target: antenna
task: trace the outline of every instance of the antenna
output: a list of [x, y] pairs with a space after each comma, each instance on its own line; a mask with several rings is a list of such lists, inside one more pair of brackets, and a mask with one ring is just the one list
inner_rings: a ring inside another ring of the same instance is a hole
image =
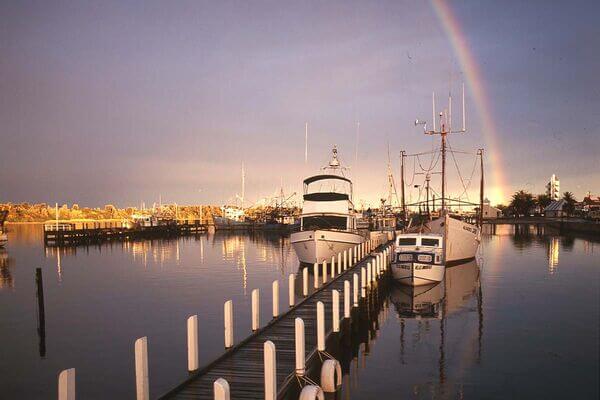
[[464, 83], [463, 81], [462, 88], [462, 132], [466, 132], [466, 127], [465, 108], [465, 94]]
[[435, 92], [432, 92], [432, 115], [433, 127], [433, 131], [436, 131], [436, 124], [435, 119], [436, 121], [435, 103]]
[[447, 121], [448, 123], [448, 131], [451, 132], [452, 130], [452, 99], [451, 92], [449, 92], [449, 104]]
[[305, 122], [305, 164], [307, 163], [308, 147], [308, 122]]

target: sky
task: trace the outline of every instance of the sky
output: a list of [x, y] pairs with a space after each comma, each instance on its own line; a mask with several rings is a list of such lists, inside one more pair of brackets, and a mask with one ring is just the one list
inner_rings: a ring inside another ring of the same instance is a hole
[[[241, 169], [244, 164], [246, 206], [276, 194], [281, 186], [288, 195], [302, 190], [301, 179], [317, 172], [327, 162], [334, 144], [355, 185], [355, 204], [373, 205], [388, 194], [388, 148], [395, 181], [400, 182], [399, 153], [429, 152], [440, 140], [426, 135], [413, 123], [417, 118], [432, 122], [431, 97], [435, 91], [438, 112], [447, 107], [449, 91], [453, 96], [453, 124], [460, 127], [462, 83], [466, 88], [467, 133], [449, 136], [451, 148], [471, 153], [454, 155], [462, 173], [457, 174], [452, 157], [448, 160], [450, 195], [468, 197], [477, 200], [478, 171], [472, 174], [476, 149], [484, 148], [486, 192], [493, 203], [505, 202], [518, 188], [541, 194], [551, 174], [558, 174], [562, 191], [573, 191], [579, 200], [589, 191], [600, 195], [600, 76], [599, 2], [496, 1], [262, 2], [148, 1], [58, 2], [2, 1], [0, 9], [0, 202], [73, 203], [89, 206], [150, 204], [159, 200], [181, 204], [221, 204], [233, 202], [241, 190]], [[424, 175], [413, 175], [414, 158], [409, 158], [406, 169], [406, 183], [423, 184]], [[308, 163], [304, 159], [305, 122], [308, 126]], [[407, 191], [407, 201], [417, 201], [418, 189]], [[427, 165], [431, 160], [423, 156], [420, 163]], [[446, 24], [455, 21], [454, 31]], [[439, 185], [437, 174], [431, 184]]]

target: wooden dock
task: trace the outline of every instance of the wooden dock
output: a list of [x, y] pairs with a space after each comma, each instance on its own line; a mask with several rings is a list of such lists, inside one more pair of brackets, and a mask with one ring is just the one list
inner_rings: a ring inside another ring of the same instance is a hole
[[[320, 287], [266, 325], [232, 347], [211, 363], [191, 374], [188, 379], [161, 397], [161, 399], [214, 399], [214, 382], [220, 378], [225, 379], [229, 384], [231, 399], [265, 399], [265, 373], [263, 368], [264, 358], [263, 346], [266, 341], [272, 341], [276, 348], [276, 378], [277, 398], [298, 398], [301, 380], [296, 376], [295, 329], [295, 318], [302, 318], [305, 328], [306, 376], [314, 376], [314, 368], [319, 366], [326, 353], [317, 350], [317, 302], [323, 302], [325, 310], [325, 332], [328, 351], [351, 346], [350, 336], [354, 330], [355, 335], [359, 325], [368, 326], [366, 333], [359, 334], [368, 337], [372, 324], [366, 323], [358, 307], [353, 307], [353, 290], [358, 290], [359, 307], [370, 307], [379, 303], [372, 300], [376, 294], [377, 280], [385, 276], [382, 260], [381, 275], [375, 277], [375, 265], [369, 273], [374, 283], [365, 282], [365, 270], [370, 261], [374, 266], [374, 255], [379, 254], [390, 244], [386, 240], [357, 263], [348, 267], [333, 278], [329, 274], [327, 283], [322, 283], [321, 265], [317, 268], [320, 276]], [[350, 305], [353, 317], [343, 319], [341, 332], [334, 332], [332, 291], [337, 290], [340, 294], [341, 309], [340, 318], [344, 318], [345, 310], [344, 303], [345, 281], [350, 281]], [[358, 274], [358, 288], [354, 288], [354, 274]], [[309, 279], [311, 287], [315, 281], [312, 274]], [[341, 361], [343, 369], [347, 368], [348, 362]], [[308, 266], [312, 273], [313, 268]]]

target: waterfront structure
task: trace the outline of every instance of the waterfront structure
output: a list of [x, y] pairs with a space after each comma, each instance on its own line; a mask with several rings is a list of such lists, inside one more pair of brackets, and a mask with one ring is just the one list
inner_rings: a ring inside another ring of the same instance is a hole
[[558, 178], [555, 174], [552, 174], [552, 175], [549, 182], [547, 183], [546, 188], [546, 193], [550, 198], [552, 200], [556, 201], [560, 199], [560, 182]]
[[502, 210], [501, 210], [490, 205], [490, 201], [486, 198], [483, 203], [482, 210], [482, 215], [483, 219], [494, 219], [502, 217]]
[[548, 217], [563, 217], [568, 215], [564, 209], [566, 202], [564, 199], [560, 199], [556, 201], [552, 201], [544, 210], [545, 216]]

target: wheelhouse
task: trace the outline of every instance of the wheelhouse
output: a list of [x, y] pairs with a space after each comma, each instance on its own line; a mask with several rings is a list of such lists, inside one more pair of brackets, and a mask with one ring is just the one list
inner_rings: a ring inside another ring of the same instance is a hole
[[324, 174], [310, 177], [304, 180], [303, 207], [303, 211], [301, 217], [301, 230], [313, 230], [317, 229], [334, 230], [352, 230], [356, 229], [352, 199], [352, 182], [347, 178], [337, 175]]

